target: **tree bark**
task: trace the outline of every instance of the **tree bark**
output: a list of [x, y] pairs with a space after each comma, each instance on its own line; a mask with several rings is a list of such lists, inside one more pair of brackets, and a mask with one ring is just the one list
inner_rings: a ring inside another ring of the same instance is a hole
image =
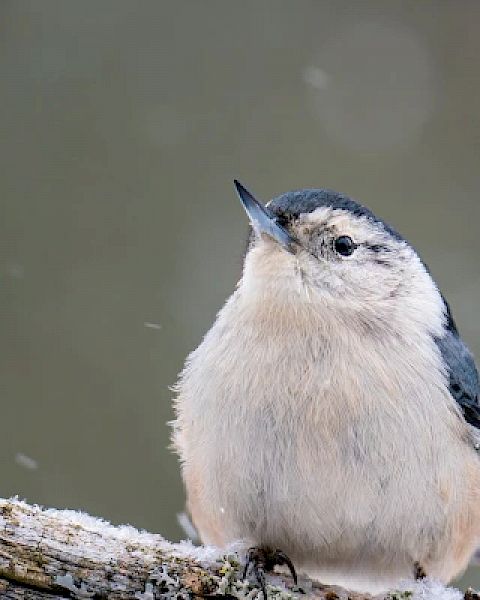
[[[238, 554], [223, 555], [218, 549], [194, 546], [188, 542], [172, 545], [159, 535], [142, 532], [128, 526], [115, 527], [104, 521], [78, 512], [64, 510], [44, 509], [14, 499], [6, 500], [0, 499], [0, 598], [11, 600], [62, 600], [66, 598], [121, 600], [125, 599], [150, 600], [224, 596], [252, 600], [260, 590], [251, 582], [242, 581], [242, 570]], [[298, 597], [304, 600], [363, 600], [371, 597], [302, 579], [303, 593], [294, 587], [291, 578], [276, 573], [268, 576], [268, 600], [283, 600]], [[388, 595], [396, 600], [413, 597], [410, 591]]]

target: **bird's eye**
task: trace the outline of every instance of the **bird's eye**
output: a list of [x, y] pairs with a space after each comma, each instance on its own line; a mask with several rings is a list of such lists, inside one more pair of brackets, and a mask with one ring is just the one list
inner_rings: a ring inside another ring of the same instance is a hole
[[339, 254], [343, 256], [350, 256], [354, 251], [357, 245], [353, 241], [351, 237], [347, 236], [341, 236], [335, 239], [334, 245], [335, 251]]

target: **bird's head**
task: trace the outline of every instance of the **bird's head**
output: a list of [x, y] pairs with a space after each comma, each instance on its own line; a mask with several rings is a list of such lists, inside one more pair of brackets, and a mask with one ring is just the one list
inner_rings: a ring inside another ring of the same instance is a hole
[[432, 335], [440, 335], [445, 322], [446, 306], [433, 280], [412, 246], [397, 232], [362, 205], [341, 194], [326, 189], [310, 189], [288, 192], [272, 200], [264, 207], [239, 183], [235, 182], [239, 196], [251, 222], [252, 230], [241, 283], [242, 294], [265, 303], [288, 303], [297, 309], [303, 304], [309, 304], [325, 314], [338, 317], [341, 322], [364, 323], [366, 327], [383, 327], [426, 328]]

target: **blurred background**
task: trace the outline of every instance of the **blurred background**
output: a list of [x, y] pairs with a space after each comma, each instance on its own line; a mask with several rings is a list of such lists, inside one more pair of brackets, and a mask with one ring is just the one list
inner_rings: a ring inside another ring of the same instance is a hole
[[[464, 338], [480, 359], [478, 230], [480, 182], [480, 2], [415, 1], [217, 0], [126, 1], [122, 0], [3, 0], [0, 5], [0, 268], [1, 496], [16, 495], [44, 505], [81, 509], [119, 523], [129, 523], [161, 533], [174, 541], [186, 536], [176, 521], [185, 501], [176, 457], [168, 450], [172, 385], [187, 353], [197, 345], [239, 277], [248, 223], [231, 184], [236, 176], [263, 200], [298, 187], [330, 187], [354, 196], [397, 227], [419, 250], [449, 300]], [[480, 585], [480, 579], [472, 570], [462, 582]]]

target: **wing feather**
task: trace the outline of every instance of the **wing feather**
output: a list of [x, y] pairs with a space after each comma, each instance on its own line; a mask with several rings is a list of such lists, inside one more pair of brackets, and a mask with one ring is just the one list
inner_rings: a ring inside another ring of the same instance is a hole
[[472, 354], [460, 337], [447, 303], [445, 302], [448, 322], [445, 336], [435, 339], [448, 370], [450, 392], [461, 408], [467, 422], [471, 425], [480, 429], [480, 385], [478, 372]]

